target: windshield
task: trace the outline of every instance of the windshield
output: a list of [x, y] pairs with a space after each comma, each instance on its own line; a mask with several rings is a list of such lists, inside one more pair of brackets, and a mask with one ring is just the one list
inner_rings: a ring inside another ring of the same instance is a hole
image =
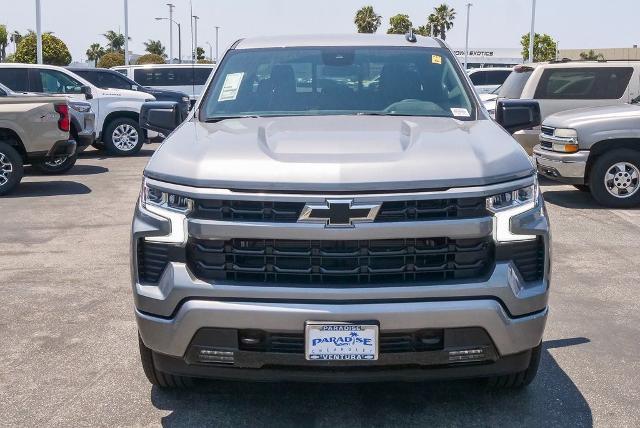
[[498, 94], [500, 98], [519, 99], [527, 82], [533, 71], [533, 68], [529, 67], [516, 67], [513, 72], [511, 72], [500, 88]]
[[212, 82], [202, 105], [201, 119], [212, 121], [226, 117], [249, 116], [346, 115], [358, 114], [455, 117], [461, 119], [471, 119], [476, 113], [454, 58], [443, 49], [407, 47], [333, 47], [329, 48], [277, 48], [231, 51], [224, 59]]

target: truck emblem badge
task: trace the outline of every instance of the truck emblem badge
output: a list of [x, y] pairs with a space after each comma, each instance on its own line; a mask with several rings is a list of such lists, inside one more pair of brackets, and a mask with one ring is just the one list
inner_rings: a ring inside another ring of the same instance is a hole
[[325, 227], [353, 227], [355, 223], [373, 222], [375, 219], [381, 207], [380, 203], [366, 204], [355, 203], [351, 200], [328, 200], [323, 204], [306, 204], [299, 217], [298, 222], [313, 223], [320, 223], [325, 225]]

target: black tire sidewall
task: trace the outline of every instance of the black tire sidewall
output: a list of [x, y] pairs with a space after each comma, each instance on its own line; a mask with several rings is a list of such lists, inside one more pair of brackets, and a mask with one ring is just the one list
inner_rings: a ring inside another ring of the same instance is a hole
[[609, 193], [604, 184], [604, 178], [607, 172], [615, 163], [622, 162], [626, 162], [634, 164], [640, 170], [640, 152], [629, 149], [615, 149], [597, 158], [591, 169], [589, 179], [589, 187], [592, 195], [597, 202], [602, 205], [614, 208], [626, 208], [640, 205], [640, 189], [633, 195], [627, 198], [617, 198]]
[[8, 182], [3, 185], [0, 185], [0, 196], [5, 195], [13, 191], [19, 184], [24, 174], [22, 158], [16, 150], [8, 144], [0, 142], [0, 152], [12, 163], [13, 172], [10, 174]]
[[[103, 140], [105, 148], [109, 154], [119, 156], [129, 156], [138, 153], [141, 149], [144, 142], [144, 135], [137, 121], [129, 118], [117, 118], [110, 122], [109, 124], [105, 129]], [[132, 125], [136, 130], [138, 134], [138, 143], [132, 150], [126, 151], [122, 151], [115, 146], [112, 140], [113, 132], [118, 126], [124, 124]]]
[[69, 171], [75, 164], [77, 160], [77, 156], [73, 155], [68, 157], [63, 164], [54, 167], [46, 165], [46, 161], [42, 161], [34, 164], [32, 166], [39, 171], [45, 174], [54, 175], [63, 174]]

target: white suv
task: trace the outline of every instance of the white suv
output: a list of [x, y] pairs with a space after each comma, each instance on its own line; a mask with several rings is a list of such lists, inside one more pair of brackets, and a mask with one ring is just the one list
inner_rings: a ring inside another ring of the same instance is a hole
[[[640, 61], [574, 61], [572, 62], [542, 63], [516, 66], [499, 91], [498, 98], [523, 99], [535, 99], [540, 105], [542, 120], [555, 113], [578, 108], [603, 106], [627, 103], [640, 95]], [[531, 130], [520, 131], [513, 135], [530, 155], [534, 146], [538, 144], [539, 128]], [[484, 103], [491, 114], [494, 109], [495, 101]]]
[[485, 94], [490, 93], [500, 87], [511, 73], [513, 69], [512, 67], [489, 67], [485, 68], [467, 69], [467, 73], [475, 88], [478, 94]]
[[92, 110], [96, 115], [96, 125], [97, 139], [93, 146], [106, 149], [110, 154], [126, 156], [138, 153], [146, 139], [145, 134], [139, 126], [139, 115], [142, 104], [146, 101], [156, 100], [153, 96], [146, 93], [136, 91], [116, 89], [100, 89], [81, 77], [72, 72], [61, 67], [47, 65], [21, 64], [17, 63], [13, 64], [3, 63], [0, 67], [0, 83], [17, 92], [36, 92], [67, 96], [68, 98], [86, 100], [91, 103]]

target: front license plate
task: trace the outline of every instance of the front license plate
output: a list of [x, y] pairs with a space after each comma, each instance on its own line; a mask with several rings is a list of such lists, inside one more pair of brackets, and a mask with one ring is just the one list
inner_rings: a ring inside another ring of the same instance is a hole
[[370, 324], [338, 323], [334, 322], [307, 322], [305, 326], [305, 355], [307, 360], [319, 361], [324, 360], [366, 360], [373, 361], [378, 359], [378, 335], [379, 329], [378, 325]]

